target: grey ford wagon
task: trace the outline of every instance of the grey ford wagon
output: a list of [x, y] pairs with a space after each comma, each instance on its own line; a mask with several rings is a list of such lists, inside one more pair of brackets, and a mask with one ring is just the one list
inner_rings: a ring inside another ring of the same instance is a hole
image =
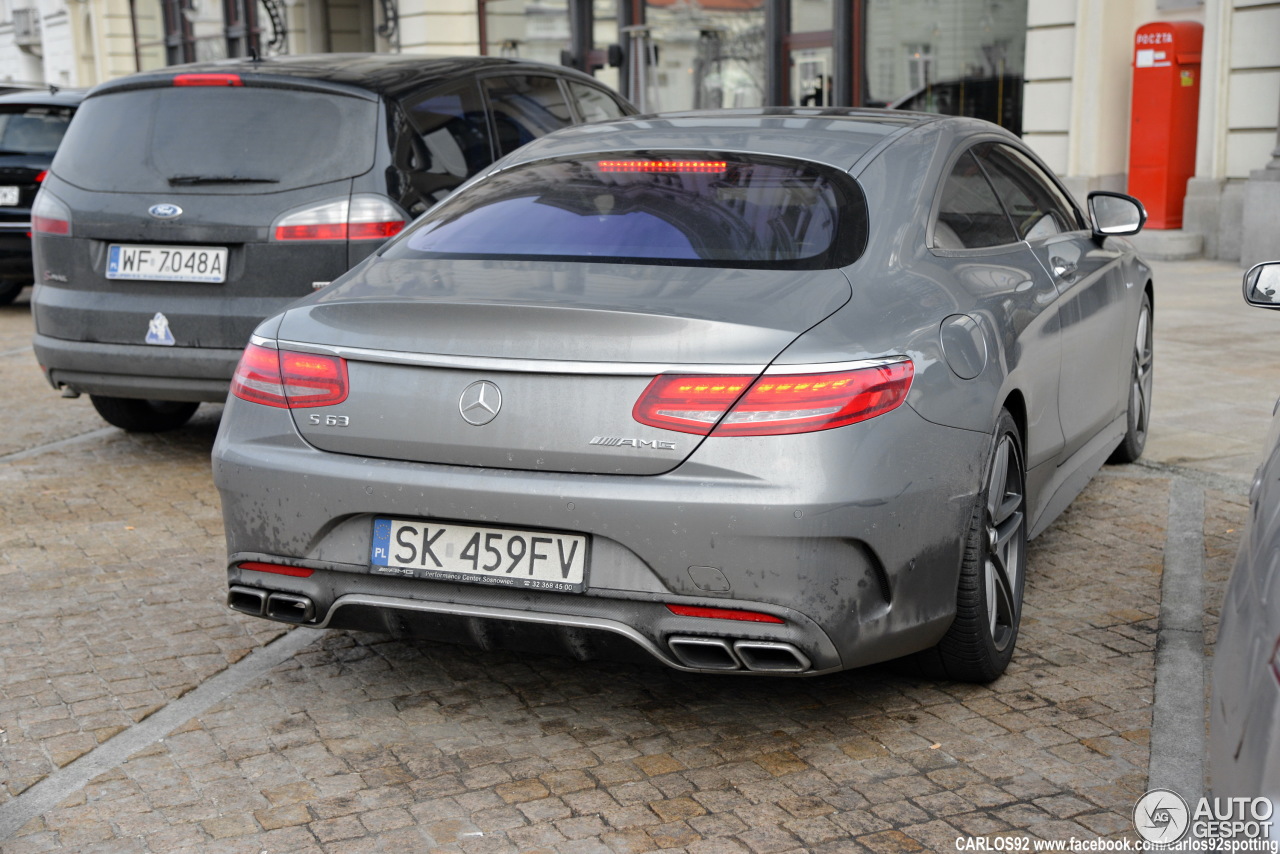
[[165, 431], [185, 424], [201, 401], [221, 402], [249, 335], [260, 320], [343, 274], [418, 215], [496, 159], [556, 128], [633, 113], [626, 102], [588, 76], [560, 67], [502, 59], [329, 54], [180, 66], [114, 80], [90, 91], [51, 168], [33, 210], [35, 351], [51, 385], [71, 396], [86, 392], [107, 422], [130, 431]]

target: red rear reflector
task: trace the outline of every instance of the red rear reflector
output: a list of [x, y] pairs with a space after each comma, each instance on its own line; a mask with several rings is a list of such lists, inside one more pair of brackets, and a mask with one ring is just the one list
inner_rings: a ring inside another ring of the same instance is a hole
[[295, 225], [284, 225], [276, 227], [275, 240], [347, 240], [347, 225], [343, 223], [325, 223], [323, 224]]
[[70, 223], [66, 220], [47, 217], [37, 215], [33, 215], [32, 222], [34, 231], [42, 233], [60, 235], [66, 235], [70, 233]]
[[649, 172], [672, 173], [719, 173], [726, 171], [727, 161], [657, 161], [635, 160], [608, 160], [597, 162], [597, 169], [602, 172]]
[[176, 75], [173, 79], [173, 86], [243, 86], [241, 78], [238, 74], [226, 73], [187, 73]]
[[720, 619], [762, 623], [785, 624], [783, 619], [767, 614], [742, 610], [704, 607], [675, 605], [667, 604], [667, 608], [674, 614], [681, 616]]
[[386, 239], [394, 236], [403, 230], [405, 224], [402, 220], [385, 222], [351, 223], [349, 227], [348, 237], [352, 240], [379, 239]]
[[35, 183], [42, 183], [48, 175], [48, 170], [43, 170], [38, 172], [34, 179]]
[[897, 408], [905, 399], [914, 375], [913, 362], [907, 360], [846, 371], [762, 376], [753, 381], [748, 377], [661, 375], [652, 381], [633, 408], [633, 418], [641, 424], [701, 435], [731, 436], [795, 434], [837, 428], [873, 418]]
[[245, 350], [232, 379], [231, 393], [240, 399], [275, 407], [292, 409], [336, 405], [346, 400], [349, 390], [346, 360], [333, 356], [274, 350], [251, 343]]
[[237, 565], [241, 569], [278, 574], [288, 576], [305, 578], [309, 577], [314, 573], [313, 569], [288, 566], [259, 562], [243, 562]]

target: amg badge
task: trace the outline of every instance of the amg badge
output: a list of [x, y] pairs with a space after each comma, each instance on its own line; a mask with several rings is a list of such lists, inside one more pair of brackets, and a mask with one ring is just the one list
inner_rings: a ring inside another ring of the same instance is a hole
[[627, 446], [639, 449], [667, 450], [676, 451], [676, 446], [674, 442], [658, 440], [647, 440], [630, 438], [604, 437], [596, 436], [588, 444], [607, 446]]

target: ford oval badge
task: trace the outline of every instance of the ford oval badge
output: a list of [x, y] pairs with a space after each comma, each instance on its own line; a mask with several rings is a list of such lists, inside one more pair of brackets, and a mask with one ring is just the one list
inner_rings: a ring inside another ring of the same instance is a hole
[[147, 212], [153, 217], [161, 219], [173, 219], [182, 215], [183, 211], [180, 207], [174, 204], [166, 203], [162, 203], [151, 206]]

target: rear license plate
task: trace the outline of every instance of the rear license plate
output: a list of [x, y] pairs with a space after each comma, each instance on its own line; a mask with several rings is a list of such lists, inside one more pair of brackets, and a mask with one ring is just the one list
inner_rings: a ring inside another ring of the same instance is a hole
[[15, 206], [19, 204], [19, 187], [15, 186], [0, 186], [0, 206]]
[[183, 282], [220, 283], [225, 282], [228, 250], [223, 247], [161, 246], [111, 244], [108, 253], [106, 275], [107, 279], [176, 281]]
[[561, 592], [582, 592], [585, 588], [588, 542], [585, 536], [542, 531], [481, 528], [452, 524], [378, 518], [374, 520], [371, 555], [372, 571], [377, 574], [472, 583], [480, 583]]

